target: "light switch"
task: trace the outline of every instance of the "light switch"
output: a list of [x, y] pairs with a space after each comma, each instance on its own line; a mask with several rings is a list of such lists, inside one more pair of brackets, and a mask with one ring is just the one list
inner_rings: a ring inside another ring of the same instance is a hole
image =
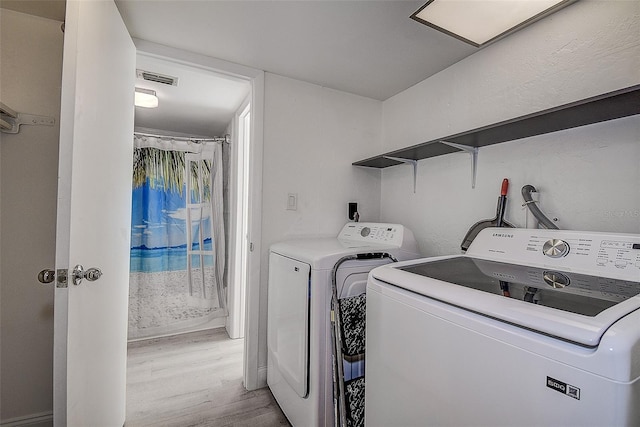
[[297, 210], [297, 193], [290, 193], [288, 194], [287, 205], [287, 210]]

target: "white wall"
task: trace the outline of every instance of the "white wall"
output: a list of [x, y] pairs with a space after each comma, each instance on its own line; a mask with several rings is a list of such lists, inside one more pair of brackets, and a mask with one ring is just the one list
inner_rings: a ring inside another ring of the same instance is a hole
[[[413, 195], [411, 169], [405, 165], [385, 169], [382, 174], [381, 217], [383, 221], [404, 223], [414, 231], [424, 255], [458, 253], [460, 243], [470, 226], [481, 219], [494, 217], [502, 177], [511, 179], [506, 219], [518, 226], [524, 226], [525, 213], [521, 208], [520, 188], [530, 183], [539, 189], [541, 210], [557, 217], [560, 228], [640, 233], [640, 143], [640, 118], [636, 116], [483, 148], [479, 152], [477, 183], [475, 190], [471, 190], [471, 171], [469, 155], [457, 153], [420, 161], [417, 193]], [[595, 1], [583, 0], [487, 48], [383, 102], [383, 144], [385, 152], [453, 134], [640, 83], [640, 3], [636, 1]]]
[[0, 99], [18, 112], [56, 117], [56, 126], [22, 126], [19, 134], [0, 134], [1, 181], [1, 268], [0, 289], [1, 311], [0, 419], [4, 422], [11, 419], [50, 414], [52, 409], [53, 301], [53, 287], [41, 285], [37, 280], [38, 271], [45, 268], [54, 268], [55, 234], [60, 96], [63, 34], [59, 22], [2, 9], [0, 15], [2, 48], [0, 54]]
[[[348, 220], [348, 202], [357, 202], [362, 221], [378, 221], [380, 202], [380, 175], [378, 171], [350, 166], [351, 162], [378, 154], [382, 148], [380, 132], [381, 102], [272, 74], [265, 73], [265, 97], [263, 183], [260, 342], [259, 366], [266, 367], [266, 323], [268, 264], [269, 245], [279, 241], [306, 236], [335, 236]], [[298, 193], [297, 211], [286, 210], [288, 193]]]

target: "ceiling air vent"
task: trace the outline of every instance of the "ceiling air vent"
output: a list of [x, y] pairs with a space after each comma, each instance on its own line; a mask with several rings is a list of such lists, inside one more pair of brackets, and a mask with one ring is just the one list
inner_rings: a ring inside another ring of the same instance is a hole
[[138, 69], [136, 71], [137, 77], [145, 80], [154, 82], [173, 86], [177, 86], [178, 82], [178, 78], [157, 73]]

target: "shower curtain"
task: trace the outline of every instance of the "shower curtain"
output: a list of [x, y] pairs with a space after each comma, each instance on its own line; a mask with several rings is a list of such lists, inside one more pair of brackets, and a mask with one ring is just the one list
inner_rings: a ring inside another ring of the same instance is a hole
[[225, 255], [222, 188], [223, 184], [222, 148], [219, 142], [197, 142], [138, 135], [134, 136], [134, 171], [133, 175], [129, 328], [129, 339], [169, 334], [204, 325], [213, 318], [226, 316], [226, 287], [223, 280], [225, 263]]

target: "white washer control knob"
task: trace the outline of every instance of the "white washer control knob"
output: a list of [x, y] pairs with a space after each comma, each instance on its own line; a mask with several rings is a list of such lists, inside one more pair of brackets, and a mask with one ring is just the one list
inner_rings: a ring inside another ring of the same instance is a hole
[[363, 227], [360, 234], [361, 234], [362, 237], [366, 237], [370, 234], [371, 230], [369, 227]]
[[570, 246], [566, 241], [559, 239], [551, 239], [544, 243], [543, 248], [543, 253], [547, 256], [554, 258], [560, 258], [567, 255], [570, 250]]

